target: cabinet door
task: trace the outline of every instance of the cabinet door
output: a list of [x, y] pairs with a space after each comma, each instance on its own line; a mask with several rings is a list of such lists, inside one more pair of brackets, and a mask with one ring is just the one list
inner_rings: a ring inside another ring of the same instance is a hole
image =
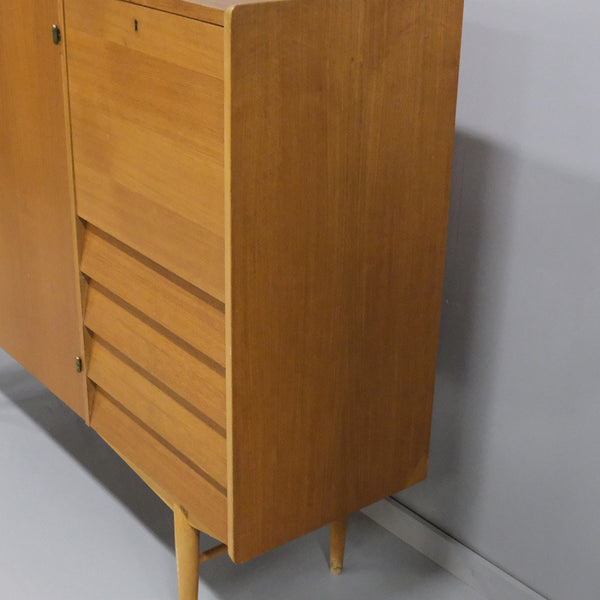
[[86, 412], [85, 377], [76, 371], [76, 356], [82, 356], [83, 341], [73, 194], [65, 119], [63, 58], [64, 46], [53, 44], [52, 25], [60, 25], [62, 9], [59, 0], [3, 0], [0, 4], [0, 21], [2, 28], [0, 39], [0, 345], [53, 392], [83, 417]]

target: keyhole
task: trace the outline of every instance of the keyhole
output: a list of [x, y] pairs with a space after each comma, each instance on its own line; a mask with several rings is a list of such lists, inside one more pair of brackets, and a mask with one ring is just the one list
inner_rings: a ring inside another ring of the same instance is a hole
[[134, 28], [137, 33], [139, 29], [138, 21], [136, 18], [134, 21]]

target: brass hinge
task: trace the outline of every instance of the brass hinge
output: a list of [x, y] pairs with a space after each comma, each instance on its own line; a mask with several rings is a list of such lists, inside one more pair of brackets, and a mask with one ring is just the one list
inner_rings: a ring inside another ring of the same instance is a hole
[[55, 45], [59, 45], [61, 41], [62, 37], [60, 28], [56, 25], [52, 25], [52, 34], [53, 42]]

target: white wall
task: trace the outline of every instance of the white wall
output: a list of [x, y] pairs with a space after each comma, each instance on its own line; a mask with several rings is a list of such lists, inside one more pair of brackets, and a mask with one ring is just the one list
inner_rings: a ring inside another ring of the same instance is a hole
[[397, 496], [405, 504], [551, 600], [598, 600], [600, 596], [600, 0], [466, 0], [452, 199], [429, 480]]

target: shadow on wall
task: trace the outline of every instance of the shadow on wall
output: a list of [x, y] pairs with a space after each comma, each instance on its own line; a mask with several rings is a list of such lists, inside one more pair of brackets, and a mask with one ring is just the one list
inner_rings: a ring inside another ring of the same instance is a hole
[[[506, 244], [511, 235], [510, 228], [514, 218], [514, 185], [521, 167], [520, 160], [505, 149], [457, 129], [455, 141], [442, 312], [436, 379], [436, 392], [428, 484], [432, 478], [441, 479], [446, 494], [438, 494], [439, 503], [436, 507], [441, 515], [448, 511], [460, 511], [462, 519], [470, 519], [468, 505], [460, 503], [463, 497], [473, 502], [479, 490], [476, 481], [468, 480], [469, 490], [461, 489], [460, 500], [453, 490], [454, 482], [462, 479], [461, 471], [478, 471], [474, 462], [483, 462], [484, 443], [479, 444], [480, 453], [473, 455], [471, 451], [472, 442], [465, 442], [479, 433], [468, 428], [468, 424], [487, 422], [484, 387], [476, 391], [483, 401], [475, 403], [465, 402], [461, 390], [478, 382], [490, 386], [494, 377], [493, 350], [501, 336], [501, 302], [507, 269]], [[402, 501], [416, 498], [417, 505], [425, 483], [397, 497]], [[441, 516], [434, 521], [446, 522]], [[428, 519], [433, 515], [420, 513]]]
[[[598, 369], [600, 362], [600, 323], [597, 314], [600, 297], [600, 246], [597, 241], [600, 218], [600, 182], [458, 130], [456, 134], [441, 326], [428, 479], [396, 496], [402, 503], [531, 586], [551, 597], [563, 597], [567, 586], [556, 565], [570, 565], [567, 572], [579, 571], [581, 589], [590, 584], [590, 571], [583, 568], [599, 545], [588, 524], [597, 521], [593, 499], [600, 492], [600, 483], [589, 475], [597, 461]], [[575, 544], [567, 551], [565, 540], [579, 541]], [[541, 558], [551, 552], [553, 560]]]
[[[485, 441], [476, 437], [481, 433], [471, 426], [487, 422], [486, 386], [490, 386], [494, 376], [494, 347], [499, 343], [501, 322], [501, 300], [507, 267], [506, 246], [513, 217], [514, 184], [522, 165], [517, 157], [506, 149], [457, 129], [455, 140], [442, 311], [440, 329], [428, 480], [396, 496], [402, 502], [449, 533], [447, 524], [455, 521], [458, 514], [461, 524], [468, 525], [473, 517], [470, 508], [476, 500], [479, 491], [477, 479], [468, 477], [468, 473], [478, 473], [484, 461]], [[481, 400], [473, 403], [473, 395]], [[469, 397], [463, 394], [469, 387]], [[457, 489], [459, 483], [467, 488]], [[471, 452], [475, 445], [479, 452]]]
[[[482, 323], [480, 312], [485, 309], [485, 296], [497, 297], [501, 294], [503, 286], [502, 274], [507, 266], [503, 262], [502, 247], [506, 242], [512, 217], [512, 194], [511, 179], [506, 177], [506, 173], [515, 173], [520, 168], [516, 158], [507, 151], [458, 130], [455, 139], [453, 179], [450, 203], [447, 250], [444, 281], [444, 289], [437, 373], [460, 384], [473, 378], [474, 363], [473, 358], [478, 351], [474, 329], [477, 323]], [[482, 286], [481, 281], [485, 276], [485, 268], [494, 271], [494, 277]], [[477, 368], [482, 367], [478, 361]]]

